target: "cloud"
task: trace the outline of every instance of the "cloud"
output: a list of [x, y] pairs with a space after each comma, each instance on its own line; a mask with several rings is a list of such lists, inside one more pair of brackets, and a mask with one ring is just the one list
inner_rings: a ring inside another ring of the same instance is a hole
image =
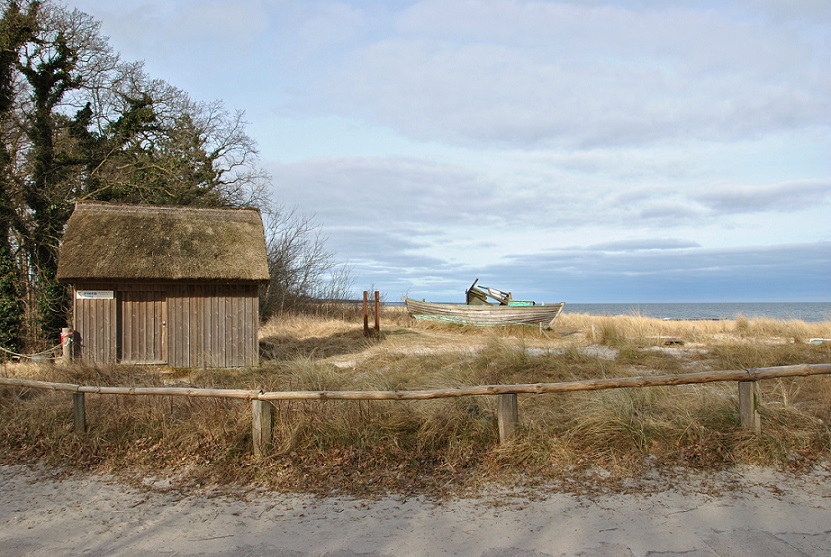
[[70, 4], [102, 21], [102, 32], [111, 37], [110, 44], [128, 61], [144, 61], [149, 75], [156, 79], [162, 79], [185, 91], [195, 99], [204, 101], [223, 100], [232, 108], [254, 109], [244, 98], [258, 88], [258, 82], [268, 78], [264, 68], [274, 67], [268, 58], [271, 53], [260, 44], [276, 24], [266, 2], [262, 0], [178, 0], [174, 2], [162, 0], [144, 0], [138, 3], [103, 0], [73, 0]]
[[[723, 141], [809, 127], [827, 128], [831, 113], [827, 92], [831, 86], [831, 61], [823, 54], [828, 32], [805, 18], [779, 20], [761, 17], [753, 6], [738, 2], [720, 10], [677, 2], [578, 3], [505, 0], [484, 3], [461, 0], [411, 2], [397, 7], [344, 2], [272, 3], [259, 0], [165, 2], [148, 0], [133, 8], [95, 0], [78, 0], [78, 5], [104, 20], [105, 31], [117, 36], [133, 58], [145, 58], [152, 73], [167, 59], [167, 66], [156, 74], [181, 87], [213, 90], [196, 98], [224, 98], [233, 106], [263, 113], [291, 110], [294, 115], [326, 114], [367, 121], [412, 138], [476, 147], [491, 146], [530, 148], [651, 145], [697, 139]], [[267, 85], [268, 93], [254, 102], [245, 90]], [[770, 11], [794, 13], [798, 10], [768, 1]]]
[[[755, 200], [754, 211], [777, 209], [781, 215], [774, 221], [761, 221], [754, 216], [743, 188], [723, 188], [714, 192], [694, 188], [634, 186], [610, 194], [606, 180], [565, 173], [555, 177], [546, 166], [524, 165], [522, 173], [516, 172], [517, 161], [511, 161], [504, 174], [497, 169], [485, 170], [468, 165], [399, 157], [358, 157], [331, 159], [311, 159], [295, 163], [268, 165], [276, 184], [274, 197], [315, 216], [339, 258], [364, 261], [373, 269], [384, 264], [410, 269], [409, 260], [426, 259], [436, 266], [477, 267], [521, 253], [553, 253], [581, 243], [600, 256], [618, 252], [684, 252], [706, 247], [728, 246], [772, 238], [777, 242], [827, 239], [828, 228], [814, 226], [809, 232], [798, 225], [822, 209], [825, 182], [785, 183], [758, 187], [763, 203]], [[424, 273], [427, 266], [413, 265]], [[790, 208], [781, 198], [789, 197]]]
[[818, 25], [826, 25], [831, 22], [831, 4], [823, 0], [742, 0], [737, 4], [745, 5], [748, 10], [768, 12], [769, 17], [779, 20], [785, 19], [791, 21], [809, 22]]
[[399, 36], [386, 36], [344, 54], [342, 71], [322, 78], [317, 87], [319, 91], [337, 91], [337, 97], [318, 98], [318, 102], [340, 113], [360, 115], [413, 137], [470, 145], [496, 145], [516, 147], [626, 145], [695, 138], [729, 140], [744, 135], [813, 126], [830, 120], [831, 107], [827, 101], [829, 61], [820, 55], [822, 39], [815, 43], [784, 26], [731, 18], [724, 12], [677, 7], [649, 12], [612, 6], [594, 7], [560, 3], [498, 2], [485, 4], [464, 2], [420, 2], [398, 16]]
[[641, 250], [609, 252], [592, 247], [567, 249], [549, 253], [513, 257], [505, 260], [464, 267], [430, 264], [427, 268], [409, 267], [405, 276], [385, 275], [383, 281], [374, 282], [386, 289], [389, 301], [405, 291], [414, 297], [443, 301], [463, 302], [465, 289], [476, 277], [483, 284], [510, 291], [518, 298], [552, 302], [563, 301], [575, 303], [700, 302], [829, 301], [826, 278], [831, 275], [831, 242], [715, 249], [702, 248]]
[[[552, 193], [528, 204], [517, 203], [509, 187], [501, 197], [499, 184], [462, 165], [450, 165], [416, 159], [390, 158], [357, 158], [353, 159], [322, 159], [272, 166], [277, 184], [305, 207], [319, 207], [318, 218], [330, 239], [328, 246], [352, 266], [363, 287], [369, 283], [386, 292], [389, 300], [403, 294], [443, 301], [459, 301], [464, 290], [474, 278], [526, 298], [554, 301], [563, 299], [582, 302], [713, 301], [753, 301], [765, 299], [827, 300], [827, 277], [831, 275], [831, 246], [828, 242], [742, 247], [713, 247], [712, 242], [727, 238], [712, 199], [692, 199], [669, 188], [653, 191], [635, 188], [600, 202], [595, 191], [572, 191], [568, 197]], [[782, 206], [777, 197], [797, 190], [804, 199], [828, 190], [820, 184], [781, 184], [762, 187], [768, 206]], [[625, 219], [626, 211], [644, 212], [654, 210], [653, 220]], [[719, 192], [726, 211], [739, 188]], [[534, 192], [538, 178], [525, 174], [526, 188]], [[756, 221], [768, 233], [781, 225]], [[692, 204], [704, 215], [684, 212]], [[579, 237], [604, 240], [574, 243]]]
[[763, 0], [692, 3], [681, 0], [492, 0], [421, 0], [401, 3], [144, 0], [136, 6], [101, 0], [78, 0], [78, 6], [103, 20], [103, 29], [128, 59], [147, 59], [147, 71], [204, 99], [224, 98], [228, 106], [247, 110], [278, 200], [316, 218], [338, 259], [351, 263], [361, 287], [372, 283], [389, 293], [458, 300], [474, 278], [534, 299], [589, 301], [737, 300], [776, 296], [827, 300], [828, 239], [831, 60], [827, 55], [831, 14], [828, 2]]
[[315, 210], [322, 220], [329, 222], [371, 222], [372, 218], [381, 219], [395, 227], [417, 223], [427, 226], [438, 223], [447, 223], [451, 216], [458, 224], [475, 218], [474, 213], [482, 212], [486, 205], [497, 206], [497, 202], [488, 200], [480, 191], [491, 189], [492, 185], [480, 183], [478, 176], [460, 167], [415, 159], [393, 158], [345, 158], [312, 160], [290, 164], [273, 164], [269, 167], [276, 183], [278, 196], [292, 198]]
[[296, 30], [296, 39], [310, 45], [314, 45], [316, 49], [331, 48], [354, 39], [364, 22], [365, 16], [360, 10], [344, 3], [337, 3], [333, 2], [320, 5], [314, 10], [309, 15]]
[[615, 252], [626, 252], [652, 250], [668, 250], [696, 248], [701, 246], [696, 242], [688, 240], [667, 238], [665, 239], [645, 239], [623, 240], [590, 245], [588, 249], [592, 251]]
[[694, 200], [719, 214], [730, 214], [756, 212], [786, 212], [808, 208], [827, 203], [831, 200], [831, 180], [800, 180], [773, 184], [721, 186], [716, 190], [694, 196]]
[[646, 221], [656, 221], [660, 223], [676, 223], [681, 221], [686, 222], [700, 219], [702, 213], [699, 208], [687, 202], [679, 200], [673, 200], [651, 199], [644, 203], [637, 211], [637, 216], [639, 220]]
[[227, 47], [237, 48], [241, 45], [251, 44], [253, 38], [261, 34], [268, 28], [270, 19], [261, 0], [235, 0], [231, 2], [224, 0], [201, 0], [186, 6], [165, 22], [168, 32], [175, 32], [179, 37], [178, 41], [183, 38], [201, 42], [207, 39], [218, 39]]
[[831, 275], [831, 242], [712, 249], [702, 248], [606, 252], [590, 246], [581, 252], [573, 249], [531, 257], [517, 257], [489, 268], [488, 272], [508, 283], [515, 292], [521, 290], [540, 299], [561, 299], [585, 302], [737, 301], [795, 301], [828, 300], [827, 277]]
[[440, 267], [446, 263], [439, 258], [418, 253], [426, 246], [425, 241], [411, 235], [385, 231], [368, 223], [348, 228], [343, 226], [325, 227], [327, 238], [326, 247], [337, 253], [349, 253], [351, 262], [381, 268], [395, 269]]
[[387, 157], [356, 157], [335, 159], [318, 159], [286, 164], [272, 163], [267, 166], [273, 177], [276, 196], [291, 204], [301, 205], [314, 212], [321, 222], [332, 224], [374, 220], [394, 230], [404, 228], [417, 235], [439, 229], [445, 231], [464, 226], [497, 230], [522, 226], [557, 227], [583, 217], [563, 207], [595, 204], [592, 192], [569, 191], [565, 186], [551, 184], [547, 175], [530, 173], [522, 177], [491, 175], [465, 165], [436, 162], [414, 158]]
[[153, 53], [152, 62], [180, 53], [186, 56], [192, 54], [200, 45], [208, 46], [210, 51], [221, 52], [230, 48], [236, 50], [264, 32], [269, 27], [270, 19], [262, 0], [195, 0], [173, 2], [146, 0], [140, 3], [122, 4], [99, 0], [74, 0], [71, 5], [103, 21], [104, 29], [132, 48], [139, 48], [146, 53]]

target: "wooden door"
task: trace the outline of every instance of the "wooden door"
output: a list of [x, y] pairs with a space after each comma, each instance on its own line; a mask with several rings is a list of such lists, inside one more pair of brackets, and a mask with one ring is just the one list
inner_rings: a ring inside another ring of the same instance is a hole
[[120, 361], [128, 363], [153, 364], [167, 364], [167, 306], [164, 292], [158, 291], [125, 291], [120, 293], [119, 340]]

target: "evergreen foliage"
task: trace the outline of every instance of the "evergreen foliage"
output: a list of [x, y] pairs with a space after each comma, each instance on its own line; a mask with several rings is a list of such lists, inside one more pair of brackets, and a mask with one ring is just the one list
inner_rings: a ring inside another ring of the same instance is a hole
[[[18, 285], [17, 269], [11, 254], [4, 247], [0, 245], [0, 347], [17, 352], [21, 347], [21, 331], [23, 308]], [[5, 359], [5, 352], [0, 355], [0, 360]]]

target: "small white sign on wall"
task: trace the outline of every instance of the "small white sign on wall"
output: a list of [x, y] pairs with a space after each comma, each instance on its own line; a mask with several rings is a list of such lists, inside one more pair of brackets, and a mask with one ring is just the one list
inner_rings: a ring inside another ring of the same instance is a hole
[[93, 300], [108, 299], [114, 299], [114, 291], [110, 290], [77, 290], [76, 293], [76, 298], [79, 299]]

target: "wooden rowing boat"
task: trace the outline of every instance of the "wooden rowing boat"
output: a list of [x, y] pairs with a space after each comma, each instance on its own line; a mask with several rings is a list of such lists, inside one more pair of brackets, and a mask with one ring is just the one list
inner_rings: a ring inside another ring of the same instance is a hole
[[563, 302], [545, 305], [466, 305], [442, 304], [412, 300], [405, 297], [404, 301], [408, 312], [414, 319], [443, 321], [467, 325], [486, 326], [527, 325], [538, 325], [544, 328], [550, 328], [565, 306]]

